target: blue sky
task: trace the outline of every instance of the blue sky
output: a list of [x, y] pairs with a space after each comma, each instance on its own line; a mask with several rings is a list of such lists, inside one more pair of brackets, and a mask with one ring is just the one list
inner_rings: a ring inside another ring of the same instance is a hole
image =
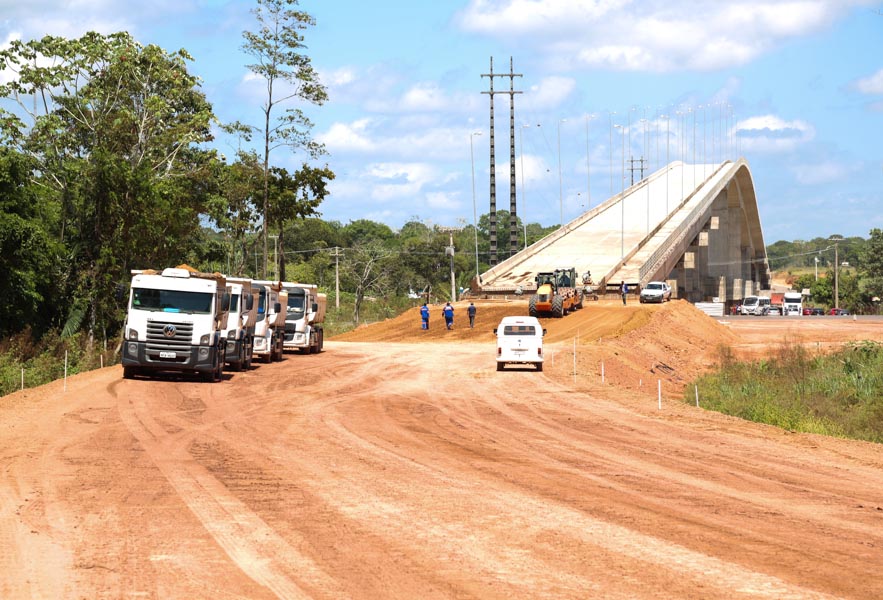
[[[307, 50], [329, 91], [330, 100], [323, 107], [305, 107], [329, 153], [326, 160], [337, 176], [321, 210], [323, 218], [344, 222], [366, 217], [397, 227], [412, 219], [448, 226], [473, 222], [472, 166], [478, 215], [489, 210], [489, 109], [487, 72], [493, 56], [495, 73], [507, 72], [512, 56], [516, 79], [516, 167], [520, 217], [547, 225], [569, 220], [621, 189], [622, 129], [615, 129], [611, 148], [611, 123], [627, 127], [626, 155], [645, 156], [654, 171], [665, 158], [665, 115], [669, 116], [669, 157], [693, 160], [693, 138], [701, 162], [703, 129], [708, 162], [712, 146], [746, 156], [754, 177], [766, 243], [836, 234], [865, 236], [883, 224], [883, 2], [866, 0], [641, 0], [451, 0], [444, 2], [398, 1], [302, 0], [299, 7], [315, 16], [318, 25], [306, 32]], [[253, 29], [252, 3], [211, 0], [158, 0], [138, 5], [107, 0], [37, 0], [27, 3], [1, 0], [0, 43], [50, 34], [76, 37], [89, 30], [131, 32], [142, 44], [155, 43], [169, 50], [185, 47], [195, 58], [191, 65], [221, 120], [260, 123], [261, 89], [244, 67], [250, 60], [240, 51], [243, 29]], [[506, 94], [496, 96], [497, 202], [502, 209], [509, 206], [509, 102]], [[295, 169], [305, 157], [277, 150], [273, 163]], [[219, 150], [233, 155], [233, 141], [218, 139]], [[494, 90], [508, 89], [508, 79], [497, 79]]]

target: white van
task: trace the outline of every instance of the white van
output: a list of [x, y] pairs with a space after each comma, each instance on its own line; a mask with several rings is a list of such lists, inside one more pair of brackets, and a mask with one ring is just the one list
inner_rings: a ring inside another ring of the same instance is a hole
[[740, 307], [740, 315], [748, 315], [753, 314], [756, 309], [758, 300], [757, 296], [746, 296], [743, 300]]
[[740, 312], [743, 315], [755, 315], [760, 316], [769, 314], [771, 303], [771, 299], [768, 297], [748, 296], [743, 300]]
[[533, 364], [539, 372], [543, 370], [543, 337], [546, 332], [536, 317], [524, 316], [511, 316], [503, 318], [498, 326], [494, 331], [497, 337], [497, 370], [501, 372], [506, 364]]

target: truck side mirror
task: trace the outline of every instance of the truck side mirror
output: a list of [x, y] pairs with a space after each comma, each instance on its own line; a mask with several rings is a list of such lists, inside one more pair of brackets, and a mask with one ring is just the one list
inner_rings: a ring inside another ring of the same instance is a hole
[[542, 331], [544, 337], [547, 333], [547, 329], [544, 328]]
[[275, 302], [277, 303], [274, 303], [274, 312], [278, 314], [279, 313], [281, 312], [281, 305], [279, 302]]
[[253, 295], [249, 294], [245, 296], [245, 307], [247, 311], [251, 311], [253, 309], [254, 303], [254, 299]]
[[116, 284], [115, 289], [115, 297], [118, 302], [122, 302], [126, 297], [126, 293], [128, 289], [125, 285], [121, 284]]
[[229, 312], [231, 297], [229, 292], [225, 292], [222, 298], [221, 307], [223, 312]]
[[311, 312], [318, 312], [318, 303], [314, 303], [316, 302], [312, 303]]
[[495, 328], [494, 330], [493, 328], [493, 332], [496, 336], [497, 332], [497, 328]]

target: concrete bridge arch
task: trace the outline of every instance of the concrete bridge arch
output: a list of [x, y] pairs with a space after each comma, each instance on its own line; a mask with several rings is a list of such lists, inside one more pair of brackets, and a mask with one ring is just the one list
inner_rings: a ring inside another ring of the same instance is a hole
[[716, 164], [688, 164], [673, 162], [574, 219], [556, 231], [483, 273], [473, 284], [473, 292], [488, 295], [510, 295], [519, 290], [529, 294], [534, 288], [534, 277], [537, 272], [573, 267], [581, 274], [590, 271], [595, 282], [613, 287], [623, 280], [633, 286], [640, 286], [654, 280], [669, 280], [679, 297], [696, 302], [717, 299], [722, 302], [736, 301], [770, 286], [770, 275], [757, 204], [757, 196], [749, 165], [744, 159]]

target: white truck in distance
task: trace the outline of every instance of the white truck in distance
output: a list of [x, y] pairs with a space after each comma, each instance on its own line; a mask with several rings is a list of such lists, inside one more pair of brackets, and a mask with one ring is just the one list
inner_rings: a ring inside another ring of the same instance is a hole
[[298, 350], [304, 354], [321, 352], [324, 345], [324, 333], [322, 325], [325, 316], [327, 300], [325, 294], [319, 293], [316, 285], [284, 282], [282, 285], [288, 294], [285, 322], [284, 350]]
[[265, 362], [281, 360], [284, 352], [283, 346], [287, 299], [287, 292], [278, 282], [263, 280], [252, 281], [252, 286], [258, 290], [258, 301], [255, 326], [253, 354], [259, 357]]
[[226, 283], [223, 275], [199, 273], [185, 266], [177, 268], [167, 268], [160, 273], [155, 271], [133, 271], [121, 358], [124, 378], [130, 379], [136, 375], [162, 371], [196, 372], [209, 382], [221, 380], [224, 364], [224, 343], [221, 332], [226, 325], [229, 298], [226, 291]]
[[497, 354], [496, 359], [497, 371], [503, 371], [505, 364], [533, 364], [538, 372], [543, 370], [543, 337], [546, 332], [536, 317], [524, 316], [508, 316], [503, 318], [494, 333], [497, 337]]
[[253, 344], [258, 302], [258, 290], [253, 290], [251, 280], [239, 278], [227, 278], [227, 288], [230, 298], [229, 315], [226, 328], [222, 332], [225, 345], [225, 360], [235, 372], [251, 368], [253, 352]]
[[783, 300], [783, 315], [793, 315], [802, 316], [802, 300], [803, 296], [800, 292], [790, 291], [784, 293]]

